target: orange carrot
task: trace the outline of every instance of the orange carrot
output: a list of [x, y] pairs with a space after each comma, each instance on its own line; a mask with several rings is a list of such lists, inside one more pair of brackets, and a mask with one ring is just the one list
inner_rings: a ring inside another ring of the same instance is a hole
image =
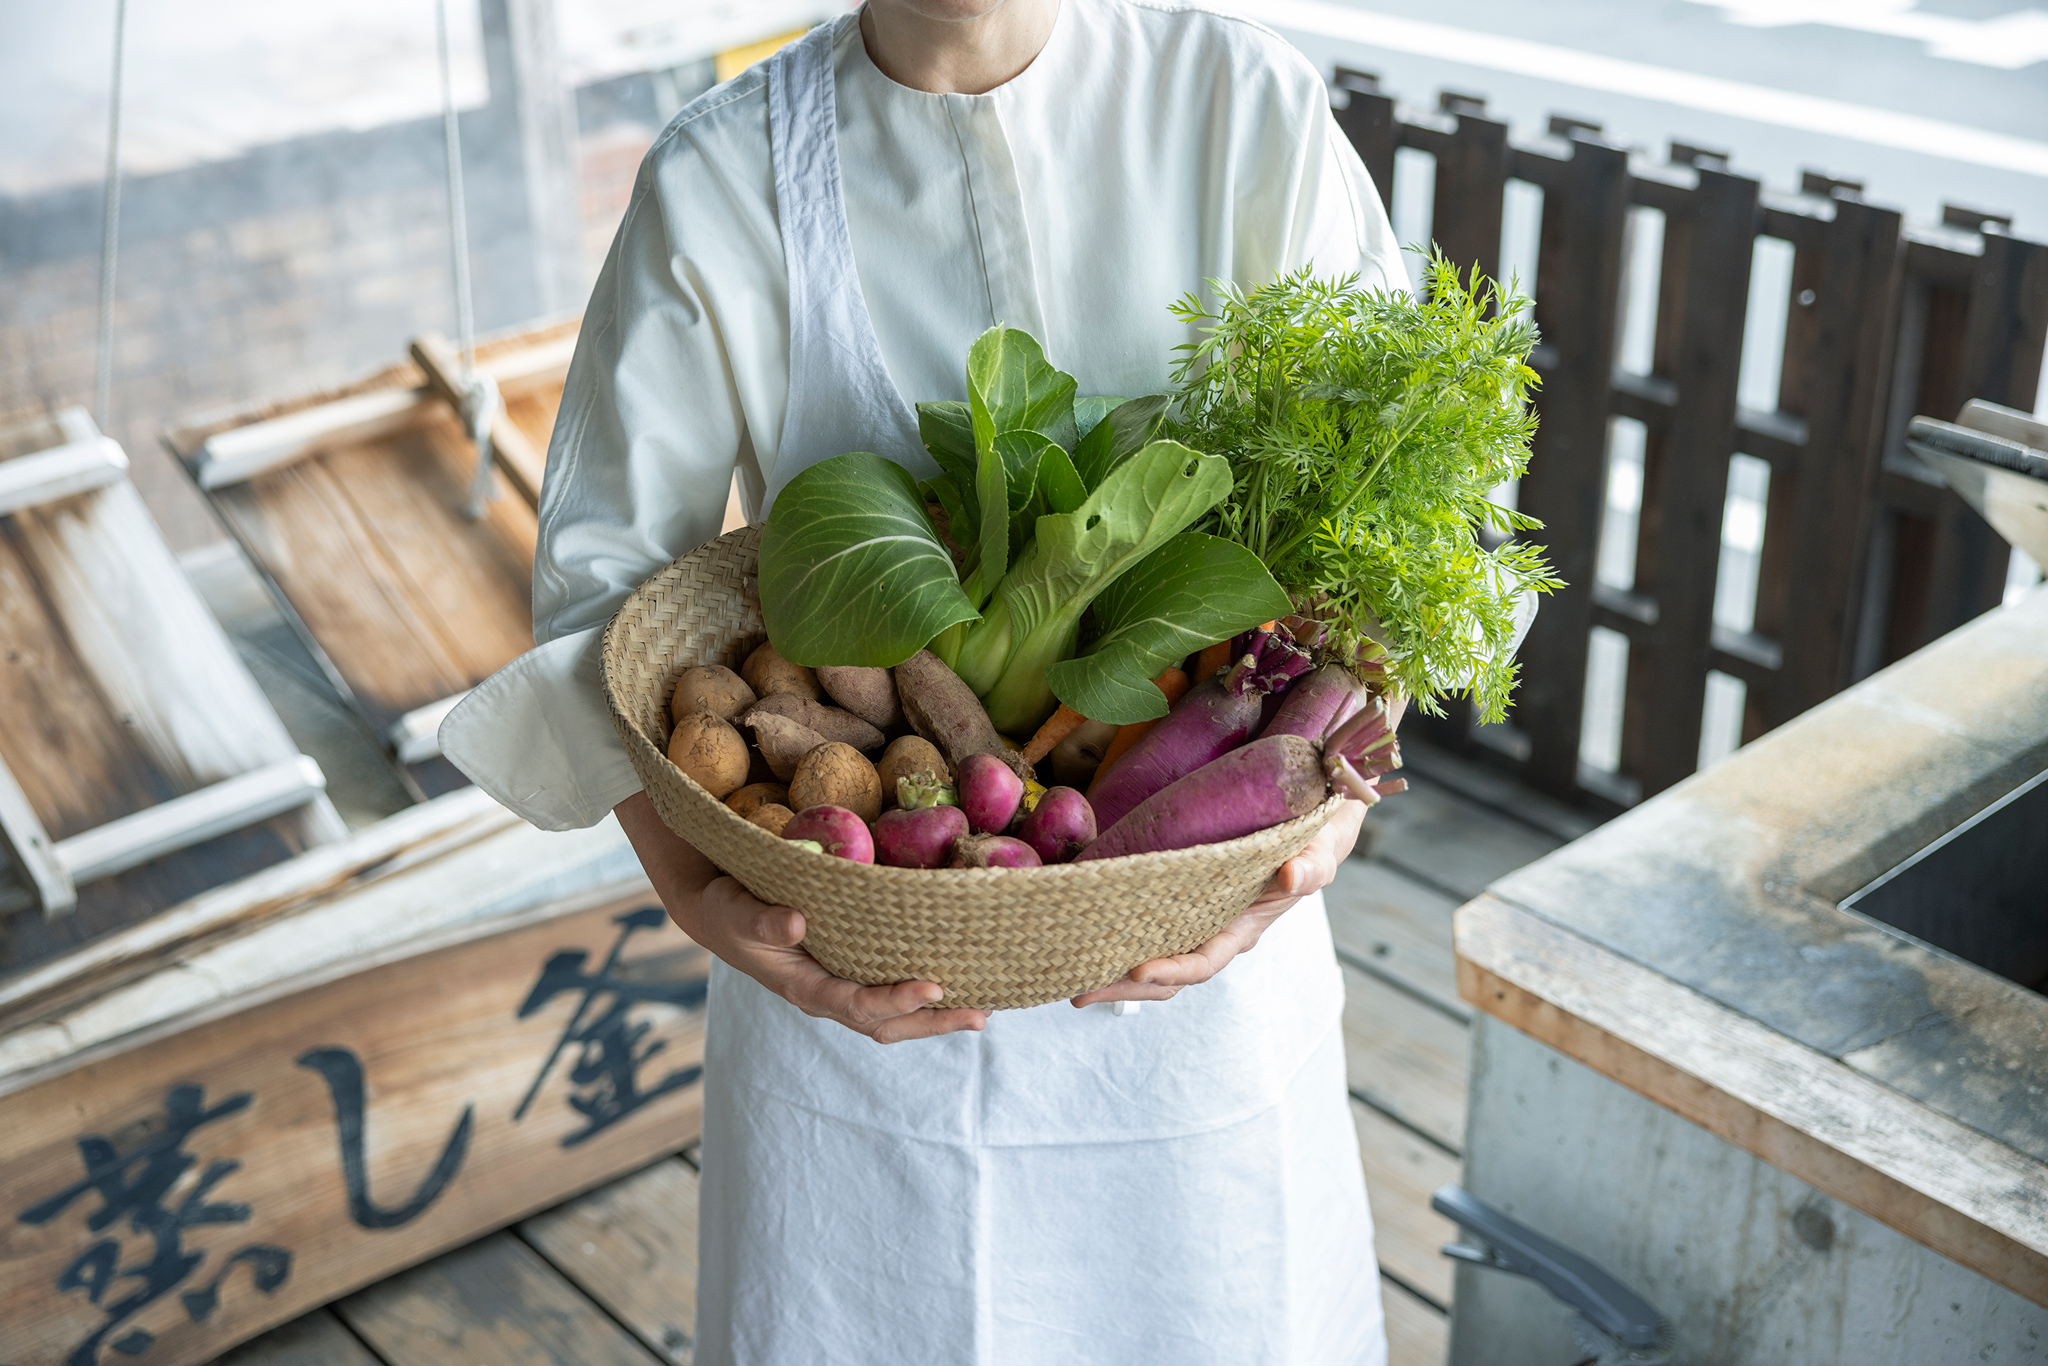
[[[1100, 784], [1102, 777], [1157, 721], [1150, 720], [1122, 726], [1103, 755], [1090, 790]], [[1165, 695], [1170, 706], [1188, 691], [1190, 683], [1187, 675], [1178, 667], [1170, 667], [1154, 681]], [[1229, 642], [1225, 641], [1221, 647], [1227, 654]], [[1203, 651], [1204, 657], [1216, 646]]]
[[1034, 734], [1022, 751], [1022, 757], [1027, 762], [1035, 764], [1049, 754], [1053, 748], [1080, 726], [1086, 718], [1062, 702]]
[[1198, 655], [1193, 680], [1199, 682], [1207, 679], [1230, 664], [1232, 640], [1225, 640], [1203, 648]]

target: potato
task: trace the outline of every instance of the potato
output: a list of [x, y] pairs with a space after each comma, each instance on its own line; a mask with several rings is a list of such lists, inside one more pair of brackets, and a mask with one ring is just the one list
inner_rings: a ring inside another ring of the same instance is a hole
[[808, 727], [828, 740], [846, 743], [869, 754], [879, 753], [886, 738], [880, 730], [849, 712], [793, 694], [784, 693], [762, 698], [751, 711], [771, 712]]
[[733, 671], [718, 665], [700, 665], [684, 670], [672, 695], [670, 707], [672, 717], [681, 717], [696, 712], [706, 712], [730, 723], [758, 701], [754, 690]]
[[715, 796], [722, 799], [740, 787], [747, 776], [749, 760], [746, 742], [730, 724], [712, 714], [699, 712], [687, 715], [678, 722], [670, 738], [667, 755], [677, 767]]
[[763, 644], [750, 654], [742, 668], [743, 679], [760, 699], [779, 694], [793, 694], [814, 701], [821, 701], [822, 695], [815, 673], [809, 668], [791, 663], [778, 654], [771, 645]]
[[786, 805], [771, 802], [760, 805], [747, 815], [748, 821], [781, 838], [784, 829], [796, 814]]
[[897, 805], [897, 783], [899, 778], [925, 773], [933, 775], [941, 785], [952, 786], [952, 775], [938, 749], [928, 741], [916, 736], [904, 736], [891, 743], [877, 765], [885, 806]]
[[798, 813], [817, 806], [839, 806], [856, 813], [863, 821], [872, 822], [880, 815], [882, 794], [880, 779], [874, 766], [852, 746], [838, 742], [826, 742], [803, 755], [790, 782], [790, 804]]
[[791, 780], [802, 757], [811, 750], [825, 743], [825, 738], [800, 723], [757, 707], [742, 717], [742, 723], [753, 732], [755, 742], [775, 779], [785, 783]]
[[1118, 726], [1084, 719], [1077, 728], [1055, 746], [1048, 756], [1054, 784], [1085, 791], [1092, 781], [1108, 748], [1118, 733]]
[[725, 804], [738, 815], [749, 818], [758, 807], [769, 804], [787, 804], [789, 794], [787, 787], [779, 783], [757, 782], [742, 787], [725, 799]]
[[904, 720], [892, 673], [887, 668], [850, 666], [822, 666], [815, 671], [819, 683], [831, 699], [858, 718], [885, 731], [903, 726]]

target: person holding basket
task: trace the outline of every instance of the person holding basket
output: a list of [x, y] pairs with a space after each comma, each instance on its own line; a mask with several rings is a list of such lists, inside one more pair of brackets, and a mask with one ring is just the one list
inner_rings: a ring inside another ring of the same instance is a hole
[[962, 398], [959, 358], [994, 323], [1026, 329], [1093, 393], [1152, 394], [1190, 330], [1166, 305], [1217, 280], [1253, 287], [1300, 268], [1405, 289], [1402, 261], [1374, 186], [1331, 117], [1325, 84], [1301, 54], [1255, 22], [1168, 0], [869, 0], [681, 110], [650, 150], [585, 315], [549, 454], [534, 575], [537, 648], [479, 687], [443, 727], [443, 751], [481, 786], [538, 827], [571, 830], [615, 813], [674, 921], [715, 956], [708, 1020], [700, 1241], [698, 1366], [861, 1363], [1376, 1366], [1387, 1359], [1372, 1233], [1344, 1081], [1340, 982], [1320, 895], [1357, 839], [1364, 806], [1349, 801], [1239, 919], [1188, 955], [1154, 961], [1076, 1001], [1001, 1013], [937, 1008], [933, 982], [867, 986], [833, 977], [804, 952], [801, 913], [763, 904], [662, 824], [608, 720], [597, 674], [599, 635], [622, 600], [655, 571], [717, 535], [734, 473], [751, 521], [805, 468], [848, 450], [875, 451], [924, 477], [933, 471], [905, 394]]

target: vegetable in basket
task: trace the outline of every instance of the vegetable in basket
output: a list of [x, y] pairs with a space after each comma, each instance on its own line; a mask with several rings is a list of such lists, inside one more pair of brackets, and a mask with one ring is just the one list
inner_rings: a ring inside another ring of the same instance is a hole
[[1492, 499], [1494, 490], [1525, 472], [1535, 420], [1525, 401], [1537, 378], [1526, 362], [1537, 338], [1525, 300], [1474, 274], [1468, 283], [1439, 252], [1429, 264], [1421, 300], [1402, 290], [1360, 290], [1354, 280], [1319, 280], [1302, 271], [1250, 292], [1218, 285], [1219, 307], [1211, 314], [1191, 297], [1176, 305], [1176, 316], [1204, 330], [1176, 367], [1178, 414], [1165, 428], [1173, 437], [1231, 462], [1233, 485], [1206, 527], [1257, 555], [1283, 586], [1327, 625], [1334, 654], [1384, 677], [1385, 687], [1434, 712], [1441, 694], [1468, 691], [1484, 721], [1501, 720], [1515, 679], [1512, 646], [1519, 598], [1560, 586], [1538, 549], [1518, 539], [1487, 547], [1479, 533], [1506, 535], [1541, 525]]
[[[981, 336], [967, 358], [967, 402], [919, 404], [921, 435], [942, 473], [920, 488], [904, 469], [878, 456], [855, 452], [816, 464], [793, 479], [776, 501], [760, 549], [760, 596], [769, 634], [785, 660], [820, 666], [899, 666], [927, 646], [981, 697], [996, 730], [1025, 736], [1061, 702], [1093, 720], [1119, 725], [1163, 716], [1167, 704], [1151, 679], [1194, 649], [1290, 610], [1288, 598], [1254, 554], [1225, 539], [1186, 530], [1230, 493], [1228, 462], [1155, 437], [1166, 399], [1076, 398], [1077, 382], [1048, 363], [1035, 339], [1001, 326]], [[944, 509], [945, 538], [927, 513], [928, 501]], [[900, 669], [896, 680], [906, 712], [915, 705]], [[1083, 618], [1092, 611], [1093, 633], [1083, 641]], [[963, 549], [957, 565], [945, 541]]]

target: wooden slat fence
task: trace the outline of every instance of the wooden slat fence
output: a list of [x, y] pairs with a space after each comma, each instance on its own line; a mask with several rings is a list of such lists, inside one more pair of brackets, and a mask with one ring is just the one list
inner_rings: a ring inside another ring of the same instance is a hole
[[[1523, 680], [1509, 728], [1475, 728], [1464, 710], [1425, 723], [1439, 744], [1504, 750], [1533, 787], [1606, 807], [1660, 791], [1696, 770], [1710, 670], [1743, 683], [1745, 741], [1999, 603], [2006, 582], [2009, 547], [1902, 449], [1904, 423], [1917, 412], [1949, 417], [1973, 396], [2028, 410], [2035, 404], [2048, 325], [2048, 245], [2012, 236], [2009, 222], [1950, 208], [1940, 228], [1909, 228], [1900, 212], [1864, 201], [1859, 184], [1807, 173], [1797, 195], [1777, 195], [1729, 169], [1726, 155], [1674, 143], [1663, 165], [1603, 141], [1597, 125], [1554, 117], [1540, 146], [1517, 146], [1479, 98], [1445, 92], [1434, 112], [1400, 111], [1373, 75], [1339, 68], [1340, 122], [1392, 211], [1401, 148], [1434, 159], [1432, 237], [1453, 261], [1499, 276], [1508, 185], [1524, 181], [1542, 194], [1534, 288], [1541, 429], [1518, 499], [1570, 588], [1547, 601], [1523, 650]], [[1753, 629], [1739, 632], [1714, 621], [1731, 463], [1739, 452], [1769, 467]], [[1776, 407], [1760, 412], [1737, 401], [1758, 238], [1789, 245], [1792, 260]], [[1602, 585], [1595, 574], [1608, 492], [1611, 419], [1632, 418], [1646, 429], [1633, 588]], [[1580, 762], [1593, 628], [1616, 630], [1629, 642], [1618, 774]], [[1647, 374], [1619, 368], [1625, 289], [1652, 283], [1625, 280], [1639, 208], [1663, 215], [1652, 360]]]

